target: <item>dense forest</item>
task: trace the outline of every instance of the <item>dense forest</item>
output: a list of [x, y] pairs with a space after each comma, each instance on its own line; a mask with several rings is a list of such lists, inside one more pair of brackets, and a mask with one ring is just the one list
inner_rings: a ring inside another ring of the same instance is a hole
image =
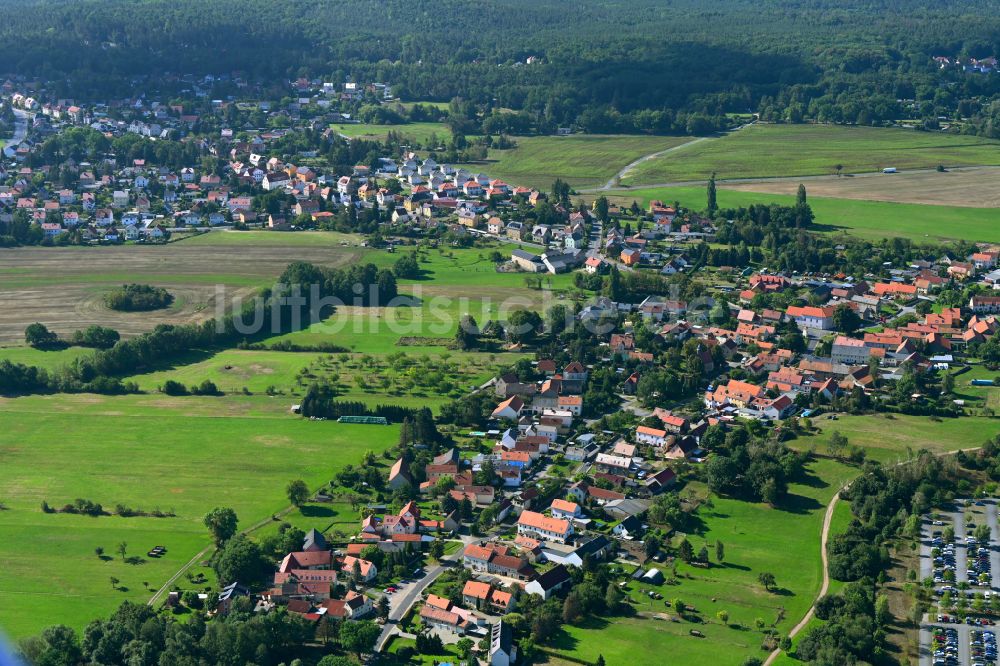
[[576, 124], [590, 132], [715, 130], [727, 113], [759, 111], [766, 120], [814, 120], [867, 124], [909, 118], [934, 126], [939, 116], [966, 118], [965, 130], [1000, 136], [1000, 74], [965, 73], [959, 68], [939, 68], [932, 56], [987, 58], [1000, 52], [1000, 18], [995, 0], [848, 0], [832, 3], [821, 0], [729, 0], [708, 4], [690, 0], [583, 0], [570, 6], [556, 0], [494, 0], [476, 4], [419, 0], [367, 0], [273, 3], [262, 0], [99, 0], [0, 0], [0, 70], [54, 82], [53, 93], [82, 98], [133, 94], [137, 85], [184, 88], [172, 75], [238, 75], [267, 86], [299, 77], [386, 82], [404, 100], [470, 100], [488, 118], [495, 109], [523, 110], [539, 125]]

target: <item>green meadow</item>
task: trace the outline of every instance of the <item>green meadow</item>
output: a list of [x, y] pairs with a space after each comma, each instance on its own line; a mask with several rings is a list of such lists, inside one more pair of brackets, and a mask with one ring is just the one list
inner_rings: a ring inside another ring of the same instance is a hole
[[[330, 317], [304, 330], [278, 336], [267, 341], [271, 344], [286, 341], [300, 345], [335, 344], [361, 353], [384, 354], [400, 351], [411, 353], [440, 352], [444, 341], [450, 343], [462, 315], [471, 314], [482, 327], [489, 319], [502, 320], [512, 311], [521, 308], [543, 310], [555, 304], [573, 305], [572, 274], [540, 275], [541, 289], [534, 284], [529, 287], [524, 273], [498, 272], [488, 256], [493, 249], [467, 249], [441, 248], [420, 251], [418, 262], [423, 274], [419, 280], [402, 279], [398, 281], [400, 294], [412, 298], [411, 302], [380, 308], [358, 308], [348, 305], [337, 309]], [[379, 265], [390, 266], [401, 254], [413, 250], [402, 248], [394, 255], [383, 253], [373, 254], [370, 260]], [[499, 244], [495, 249], [508, 258], [513, 245]]]
[[836, 165], [842, 165], [844, 173], [870, 172], [887, 167], [906, 169], [1000, 164], [1000, 142], [980, 137], [903, 129], [824, 125], [779, 125], [758, 123], [721, 137], [701, 141], [638, 165], [623, 181], [631, 185], [667, 183], [706, 179], [714, 172], [720, 178], [743, 178], [836, 174]]
[[381, 125], [364, 123], [338, 123], [331, 126], [335, 131], [348, 138], [360, 138], [370, 140], [384, 140], [388, 133], [393, 132], [418, 143], [425, 144], [434, 134], [442, 143], [450, 138], [450, 131], [444, 123], [426, 122], [416, 122], [414, 123]]
[[93, 353], [92, 349], [81, 347], [67, 347], [63, 349], [49, 350], [41, 350], [26, 346], [12, 346], [8, 347], [0, 347], [0, 361], [6, 360], [10, 362], [36, 366], [50, 370], [63, 366], [82, 356], [86, 356]]
[[[211, 542], [200, 519], [215, 506], [234, 507], [244, 529], [287, 507], [284, 489], [287, 482], [300, 477], [316, 489], [345, 464], [358, 462], [366, 449], [381, 452], [397, 441], [398, 426], [355, 426], [305, 420], [287, 414], [287, 401], [276, 398], [168, 398], [160, 396], [125, 396], [59, 395], [0, 400], [0, 464], [5, 472], [0, 480], [0, 534], [0, 557], [5, 575], [0, 578], [0, 627], [16, 639], [58, 622], [81, 628], [92, 618], [108, 614], [123, 600], [142, 601]], [[41, 512], [42, 500], [57, 508], [77, 498], [90, 499], [112, 509], [119, 503], [149, 511], [157, 508], [177, 514], [169, 518], [101, 516], [93, 517]], [[158, 544], [169, 551], [162, 559], [147, 557], [146, 552]], [[123, 541], [128, 544], [127, 556], [139, 559], [124, 562], [115, 549]], [[94, 554], [98, 546], [105, 548], [104, 559]], [[113, 590], [111, 577], [120, 581]]]
[[[534, 187], [547, 192], [558, 177], [574, 187], [581, 187], [602, 185], [614, 177], [617, 172], [641, 157], [691, 141], [691, 137], [676, 137], [621, 135], [578, 135], [515, 137], [516, 147], [508, 150], [490, 150], [489, 163], [480, 167], [488, 174], [502, 179], [512, 186]], [[469, 169], [480, 169], [476, 164]]]
[[[918, 241], [956, 239], [986, 242], [1000, 242], [1000, 228], [997, 209], [956, 207], [817, 197], [811, 196], [807, 199], [814, 212], [816, 230], [832, 233], [842, 232], [873, 240], [893, 235]], [[626, 205], [635, 200], [644, 206], [651, 198], [669, 202], [680, 201], [682, 205], [698, 210], [706, 207], [706, 190], [700, 186], [661, 188], [639, 188], [609, 192], [609, 199]], [[725, 208], [774, 203], [785, 205], [794, 204], [795, 196], [728, 190], [721, 186], [717, 192], [718, 206]]]
[[934, 421], [924, 417], [890, 414], [876, 414], [859, 416], [841, 415], [836, 421], [819, 418], [812, 419], [812, 425], [820, 431], [815, 436], [802, 438], [792, 443], [797, 447], [814, 447], [818, 453], [826, 453], [826, 447], [833, 432], [839, 432], [847, 437], [850, 444], [864, 447], [868, 457], [886, 463], [893, 463], [923, 449], [939, 454], [957, 450], [977, 447], [1000, 432], [1000, 419], [977, 417], [966, 417]]
[[[854, 468], [826, 459], [817, 459], [808, 466], [806, 477], [790, 485], [788, 497], [777, 507], [712, 496], [710, 505], [702, 505], [697, 514], [703, 525], [688, 537], [696, 551], [707, 544], [713, 565], [706, 569], [677, 562], [677, 584], [651, 585], [630, 580], [626, 594], [635, 601], [633, 617], [591, 619], [579, 625], [564, 625], [553, 646], [556, 656], [550, 663], [561, 664], [559, 653], [592, 662], [601, 654], [609, 664], [627, 663], [652, 666], [663, 663], [664, 653], [681, 662], [739, 664], [748, 655], [767, 656], [760, 648], [762, 633], [754, 626], [758, 617], [782, 634], [799, 622], [812, 604], [822, 580], [820, 538], [826, 505], [843, 484], [857, 473]], [[699, 621], [659, 619], [657, 615], [674, 616], [663, 602], [678, 598], [697, 609]], [[763, 571], [776, 575], [776, 591], [766, 592], [756, 578]], [[721, 566], [715, 562], [714, 545], [718, 539], [725, 545], [725, 558]], [[715, 615], [721, 610], [729, 611], [728, 624], [724, 625]], [[656, 601], [643, 593], [654, 590], [665, 598]], [[688, 487], [700, 494], [707, 492], [704, 487], [694, 483]], [[691, 628], [703, 632], [704, 638], [690, 636]], [[670, 570], [660, 564], [668, 580]]]

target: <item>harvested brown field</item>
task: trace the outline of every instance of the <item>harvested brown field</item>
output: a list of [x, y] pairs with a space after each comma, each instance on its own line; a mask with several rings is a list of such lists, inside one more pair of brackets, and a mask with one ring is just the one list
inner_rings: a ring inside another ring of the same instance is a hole
[[[326, 266], [342, 266], [360, 258], [360, 250], [327, 246], [289, 245], [276, 238], [274, 244], [200, 244], [185, 242], [153, 246], [141, 246], [45, 248], [37, 247], [0, 250], [0, 342], [20, 342], [26, 325], [37, 321], [45, 324], [62, 336], [92, 324], [112, 327], [127, 336], [147, 331], [161, 323], [186, 323], [202, 321], [214, 317], [218, 307], [248, 296], [277, 277], [292, 260], [303, 260]], [[112, 287], [127, 282], [146, 283], [164, 287], [174, 295], [176, 301], [168, 308], [160, 311], [130, 313], [110, 310], [103, 304], [103, 294]]]
[[757, 182], [720, 184], [720, 188], [744, 191], [794, 195], [800, 182], [804, 183], [810, 196], [877, 201], [980, 208], [1000, 208], [1000, 167], [977, 167], [939, 172], [926, 170], [891, 174], [872, 173], [838, 177], [830, 176], [796, 179], [762, 180]]

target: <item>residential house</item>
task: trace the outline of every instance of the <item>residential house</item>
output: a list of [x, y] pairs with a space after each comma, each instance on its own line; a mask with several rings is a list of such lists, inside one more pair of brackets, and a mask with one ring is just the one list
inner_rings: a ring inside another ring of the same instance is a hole
[[648, 444], [654, 446], [661, 446], [666, 442], [667, 434], [665, 430], [653, 428], [645, 426], [638, 426], [636, 430], [636, 441], [643, 444]]
[[583, 515], [581, 508], [577, 503], [557, 498], [553, 500], [550, 508], [553, 517], [566, 520], [571, 520], [579, 518]]
[[343, 560], [341, 571], [344, 575], [352, 576], [357, 565], [362, 582], [369, 583], [375, 579], [378, 572], [375, 564], [367, 560], [352, 556], [346, 556]]
[[492, 543], [483, 545], [469, 544], [464, 548], [462, 563], [465, 568], [478, 572], [503, 576], [522, 581], [527, 581], [534, 577], [536, 572], [523, 556], [514, 555], [508, 547]]
[[543, 514], [531, 511], [523, 511], [518, 520], [518, 534], [543, 540], [551, 540], [565, 543], [573, 534], [572, 522], [567, 520], [547, 517]]
[[473, 607], [478, 610], [501, 615], [511, 612], [515, 606], [515, 600], [511, 593], [501, 590], [488, 583], [471, 580], [466, 582], [462, 594], [463, 604]]
[[564, 565], [560, 564], [539, 576], [534, 580], [525, 585], [524, 589], [526, 593], [539, 596], [546, 600], [550, 598], [561, 590], [568, 588], [572, 584], [572, 580], [568, 571]]
[[818, 307], [812, 306], [791, 306], [786, 309], [786, 315], [794, 319], [795, 323], [801, 328], [808, 329], [830, 330], [834, 328], [833, 316], [835, 308], [831, 306]]
[[494, 410], [491, 416], [495, 419], [502, 419], [515, 420], [520, 417], [521, 413], [524, 408], [524, 402], [519, 396], [515, 395], [500, 403]]

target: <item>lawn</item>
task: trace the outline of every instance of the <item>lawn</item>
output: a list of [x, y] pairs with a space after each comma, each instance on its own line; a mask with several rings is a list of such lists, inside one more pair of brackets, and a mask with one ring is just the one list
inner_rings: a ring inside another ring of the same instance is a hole
[[[708, 570], [678, 563], [678, 585], [652, 585], [629, 582], [628, 595], [636, 601], [635, 611], [650, 614], [669, 612], [662, 601], [642, 596], [642, 590], [656, 590], [668, 601], [678, 597], [697, 609], [701, 622], [673, 622], [639, 615], [610, 621], [595, 619], [582, 626], [565, 625], [553, 646], [557, 652], [593, 661], [602, 653], [608, 663], [661, 664], [666, 650], [679, 662], [739, 664], [746, 655], [765, 655], [760, 649], [761, 633], [753, 627], [757, 617], [769, 624], [777, 622], [778, 632], [786, 632], [802, 618], [811, 605], [821, 584], [822, 572], [819, 545], [825, 506], [842, 484], [856, 474], [856, 469], [823, 458], [810, 464], [806, 478], [790, 486], [790, 494], [779, 508], [713, 496], [711, 506], [703, 506], [698, 514], [704, 525], [688, 538], [696, 551], [708, 544], [713, 564]], [[762, 571], [776, 575], [777, 592], [766, 592], [756, 579]], [[725, 545], [724, 565], [714, 564], [714, 543], [720, 539]], [[723, 625], [715, 615], [720, 609], [729, 611], [729, 626]], [[698, 628], [707, 638], [690, 637], [689, 630]], [[705, 488], [693, 483], [692, 489], [702, 493]]]
[[[383, 664], [417, 664], [421, 666], [436, 666], [441, 663], [460, 663], [460, 655], [455, 645], [444, 645], [444, 654], [426, 655], [416, 653], [416, 641], [412, 639], [407, 639], [396, 636], [392, 639], [384, 656], [378, 663]], [[404, 662], [397, 653], [404, 648], [410, 648], [415, 654], [408, 660]]]
[[[815, 214], [816, 230], [833, 233], [841, 231], [870, 240], [876, 240], [890, 236], [898, 236], [920, 241], [956, 239], [984, 242], [1000, 242], [1000, 225], [997, 225], [998, 213], [996, 209], [984, 208], [936, 206], [930, 205], [828, 198], [809, 196], [808, 201]], [[633, 190], [618, 190], [608, 195], [611, 200], [628, 205], [634, 200], [643, 205], [653, 198], [671, 202], [678, 200], [685, 206], [700, 210], [706, 206], [706, 192], [704, 187], [689, 186], [664, 188], [637, 188]], [[783, 205], [795, 204], [795, 196], [732, 190], [721, 187], [717, 192], [719, 206], [723, 208], [775, 203]]]
[[339, 123], [330, 126], [337, 132], [349, 138], [359, 138], [383, 141], [389, 132], [393, 132], [406, 138], [421, 144], [427, 144], [432, 135], [436, 135], [440, 142], [447, 141], [450, 137], [450, 131], [444, 123], [426, 122], [417, 122], [413, 123], [380, 125], [363, 123]]
[[875, 171], [890, 166], [900, 169], [933, 168], [937, 166], [992, 165], [1000, 164], [1000, 142], [979, 137], [898, 129], [825, 125], [789, 125], [755, 124], [725, 136], [701, 141], [639, 165], [624, 179], [627, 184], [664, 183], [707, 179], [714, 171], [720, 179], [835, 174], [835, 165], [842, 164], [844, 173]]
[[[1000, 373], [990, 370], [978, 362], [970, 361], [970, 370], [955, 375], [955, 388], [954, 393], [957, 399], [965, 399], [967, 408], [987, 407], [996, 411], [1000, 409]], [[975, 379], [990, 379], [995, 381], [995, 386], [972, 386], [971, 381]]]
[[485, 171], [488, 175], [500, 178], [515, 186], [535, 187], [547, 192], [558, 177], [575, 187], [581, 187], [602, 185], [614, 177], [617, 172], [641, 157], [691, 141], [691, 137], [599, 135], [573, 135], [562, 137], [549, 136], [515, 137], [517, 146], [509, 150], [491, 150], [489, 157], [490, 163], [482, 166], [474, 165], [470, 169]]
[[[244, 528], [288, 506], [283, 492], [287, 481], [302, 477], [313, 489], [328, 481], [340, 466], [358, 462], [365, 450], [382, 451], [398, 440], [397, 426], [356, 426], [306, 420], [288, 415], [286, 401], [261, 397], [211, 398], [144, 396], [57, 395], [0, 400], [4, 426], [0, 435], [0, 497], [6, 508], [0, 512], [0, 560], [5, 574], [0, 579], [0, 628], [16, 639], [52, 624], [65, 623], [80, 629], [92, 618], [105, 615], [123, 600], [143, 601], [149, 598], [144, 582], [154, 590], [211, 541], [200, 519], [214, 506], [231, 506], [238, 514]], [[176, 513], [172, 518], [89, 517], [41, 512], [41, 501], [57, 506], [82, 497], [112, 508], [119, 503], [147, 510], [158, 508]], [[140, 558], [134, 563], [124, 563], [115, 550], [122, 540], [128, 544], [127, 555]], [[167, 556], [155, 560], [144, 555], [154, 544], [168, 547]], [[98, 559], [93, 549], [102, 546], [108, 559]], [[119, 579], [118, 589], [112, 589], [111, 576]]]

